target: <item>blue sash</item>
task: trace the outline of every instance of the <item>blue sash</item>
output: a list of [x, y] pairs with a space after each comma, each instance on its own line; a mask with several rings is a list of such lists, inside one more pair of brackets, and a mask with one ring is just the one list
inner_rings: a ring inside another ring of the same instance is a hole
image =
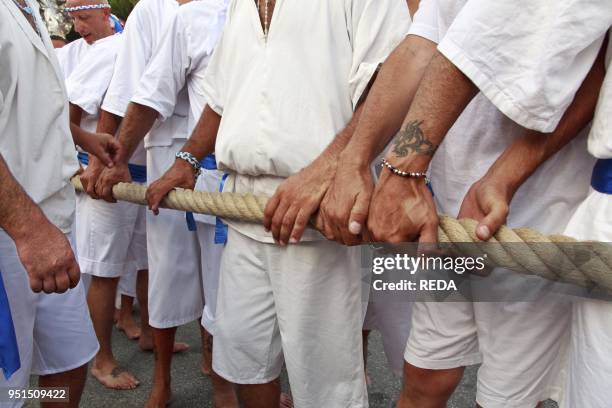
[[[146, 166], [141, 165], [137, 165], [129, 163], [128, 166], [131, 177], [134, 182], [142, 183], [146, 183], [147, 179], [147, 173]], [[88, 165], [89, 161], [88, 153], [80, 152], [79, 151], [78, 156], [79, 161], [84, 165]]]
[[[214, 240], [215, 244], [225, 244], [227, 241], [227, 225], [223, 223], [219, 217], [216, 217], [215, 230], [215, 235]], [[207, 155], [200, 163], [202, 169], [209, 170], [217, 170], [216, 159], [215, 155], [214, 154]], [[186, 212], [186, 219], [188, 230], [193, 231], [197, 231], [197, 226], [192, 212]], [[229, 174], [224, 174], [220, 183], [219, 192], [222, 192], [226, 180]]]
[[[227, 244], [228, 228], [227, 224], [222, 222], [221, 218], [217, 217], [216, 218], [215, 231], [215, 235], [214, 240], [215, 244]], [[222, 178], [220, 184], [219, 188], [219, 192], [223, 192], [224, 185], [229, 174], [225, 173]]]
[[612, 194], [612, 158], [610, 159], [598, 159], [594, 167], [591, 180], [591, 184], [592, 188], [601, 193], [606, 194]]
[[3, 371], [5, 379], [8, 380], [20, 367], [20, 360], [18, 347], [12, 318], [7, 296], [0, 272], [0, 367]]
[[[200, 163], [201, 168], [207, 170], [216, 170], [217, 168], [216, 163], [216, 159], [214, 153], [206, 156]], [[196, 231], [197, 229], [196, 221], [192, 212], [186, 212], [186, 219], [187, 227], [189, 231]]]

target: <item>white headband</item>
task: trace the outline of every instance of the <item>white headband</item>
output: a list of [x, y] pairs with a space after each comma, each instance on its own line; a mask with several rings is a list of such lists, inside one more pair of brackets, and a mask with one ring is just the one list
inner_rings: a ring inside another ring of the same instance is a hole
[[86, 10], [97, 9], [109, 9], [112, 7], [108, 4], [94, 4], [90, 5], [84, 5], [72, 7], [65, 7], [65, 11], [68, 12], [73, 12]]

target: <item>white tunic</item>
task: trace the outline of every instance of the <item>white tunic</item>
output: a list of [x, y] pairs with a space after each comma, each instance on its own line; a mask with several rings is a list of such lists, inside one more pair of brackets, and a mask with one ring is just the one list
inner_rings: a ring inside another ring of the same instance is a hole
[[612, 158], [612, 73], [609, 68], [612, 62], [612, 41], [609, 41], [606, 56], [606, 63], [607, 73], [601, 89], [594, 119], [588, 141], [588, 148], [590, 153], [595, 157], [601, 159], [607, 159]]
[[[524, 0], [510, 1], [470, 0], [457, 17], [439, 46], [439, 50], [467, 75], [498, 108], [516, 122], [526, 127], [543, 132], [553, 132], [596, 58], [606, 32], [612, 24], [612, 2], [608, 0], [579, 1], [573, 0]], [[452, 0], [440, 0], [441, 6], [456, 2]], [[510, 18], [513, 24], [507, 24]]]
[[47, 32], [36, 11], [38, 27], [42, 34], [42, 41], [12, 0], [0, 0], [0, 70], [2, 78], [0, 82], [0, 152], [13, 175], [28, 194], [41, 208], [50, 221], [60, 228], [63, 232], [68, 233], [72, 224], [75, 205], [75, 192], [68, 180], [77, 170], [76, 152], [69, 127], [68, 106], [60, 68]]
[[[154, 108], [160, 115], [161, 120], [168, 120], [173, 114], [180, 97], [184, 95], [183, 89], [187, 89], [189, 105], [188, 135], [192, 131], [200, 117], [206, 102], [202, 87], [204, 74], [225, 23], [227, 5], [225, 0], [197, 0], [180, 7], [169, 22], [164, 35], [145, 71], [133, 101]], [[222, 173], [218, 171], [204, 170], [198, 182], [198, 187], [208, 191], [218, 192]], [[215, 217], [197, 214], [196, 220], [215, 225]]]
[[[562, 407], [603, 407], [609, 405], [612, 395], [609, 380], [612, 375], [612, 354], [609, 347], [612, 342], [612, 303], [608, 301], [580, 299], [573, 305], [569, 366], [567, 370], [567, 386]], [[605, 242], [612, 242], [612, 195], [599, 192], [593, 189], [586, 200], [580, 205], [567, 227], [565, 234], [581, 240], [595, 240]], [[595, 116], [588, 143], [589, 153], [601, 159], [612, 159], [612, 71], [609, 70], [612, 57], [612, 43], [609, 43], [607, 54], [607, 73], [600, 94]]]
[[[141, 0], [135, 7], [129, 17], [122, 35], [123, 41], [117, 56], [113, 77], [102, 105], [102, 109], [113, 114], [123, 117], [132, 98], [148, 63], [161, 39], [166, 22], [170, 20], [179, 6], [175, 0]], [[172, 134], [174, 130], [182, 131], [182, 137], [186, 137], [186, 124], [169, 120], [160, 125], [158, 123], [145, 139], [145, 145], [158, 134], [164, 135]], [[129, 162], [144, 165], [146, 161], [144, 151], [141, 143]], [[184, 109], [183, 117], [187, 117], [187, 109]]]
[[[66, 59], [69, 64], [74, 66], [70, 73], [65, 76], [67, 93], [69, 101], [83, 110], [80, 126], [86, 131], [95, 132], [100, 108], [110, 82], [113, 72], [117, 51], [121, 42], [122, 34], [116, 34], [98, 40], [79, 55], [69, 54], [74, 58]], [[82, 38], [70, 44], [79, 43], [86, 43]]]
[[61, 69], [65, 78], [67, 78], [73, 71], [82, 59], [83, 55], [87, 53], [91, 45], [81, 38], [67, 44], [60, 48], [55, 49], [59, 63]]
[[[282, 180], [310, 164], [348, 123], [359, 100], [378, 66], [405, 36], [410, 20], [406, 2], [402, 0], [325, 0], [295, 1], [277, 0], [266, 42], [255, 1], [234, 0], [230, 5], [225, 31], [209, 65], [203, 88], [210, 107], [222, 116], [215, 149], [219, 168], [237, 174], [226, 183], [228, 189], [272, 195]], [[266, 234], [263, 227], [231, 222], [233, 226], [254, 239], [272, 243], [271, 234]], [[304, 239], [314, 239], [313, 230], [306, 232]]]

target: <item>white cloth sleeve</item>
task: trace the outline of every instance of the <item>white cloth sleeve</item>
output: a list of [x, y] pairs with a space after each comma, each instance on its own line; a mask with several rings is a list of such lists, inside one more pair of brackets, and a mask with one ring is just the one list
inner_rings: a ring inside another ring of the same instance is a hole
[[439, 31], [438, 20], [439, 12], [437, 0], [421, 0], [417, 12], [416, 12], [408, 33], [410, 35], [415, 35], [431, 41], [437, 44], [439, 41]]
[[476, 84], [481, 91], [503, 113], [522, 126], [542, 132], [553, 132], [595, 60], [606, 32], [612, 23], [612, 2], [608, 0], [560, 0], [553, 2], [546, 0], [518, 0], [512, 1], [480, 0], [469, 0], [452, 24], [439, 45], [439, 50]]
[[588, 139], [588, 151], [595, 157], [601, 159], [608, 159], [612, 158], [612, 71], [608, 70], [603, 84], [600, 93], [594, 119]]
[[79, 65], [74, 69], [72, 73], [66, 81], [66, 89], [69, 102], [80, 107], [84, 111], [90, 115], [97, 115], [107, 90], [113, 74], [114, 65], [116, 56], [115, 49], [110, 47], [93, 47], [87, 53]]
[[346, 0], [346, 7], [349, 35], [353, 49], [353, 61], [349, 78], [349, 83], [353, 108], [355, 109], [378, 66], [383, 63], [388, 56], [406, 35], [410, 26], [410, 14], [405, 0]]
[[152, 108], [158, 112], [162, 121], [172, 116], [176, 106], [178, 93], [184, 87], [191, 65], [188, 49], [187, 38], [184, 25], [177, 12], [168, 24], [160, 42], [153, 54], [152, 58], [146, 68], [131, 101]]
[[[146, 15], [147, 9], [137, 12], [135, 8], [129, 17], [122, 35], [123, 40], [118, 53], [112, 79], [102, 105], [102, 109], [113, 114], [123, 117], [152, 53], [152, 40], [146, 33], [152, 32], [160, 27], [150, 27], [151, 23]], [[135, 7], [144, 6], [141, 1]]]

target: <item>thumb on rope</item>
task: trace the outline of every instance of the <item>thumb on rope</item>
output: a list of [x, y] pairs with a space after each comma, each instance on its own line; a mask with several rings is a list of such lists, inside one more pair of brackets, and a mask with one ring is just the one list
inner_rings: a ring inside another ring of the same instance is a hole
[[367, 217], [369, 210], [370, 199], [370, 195], [361, 193], [357, 195], [357, 196], [349, 217], [348, 225], [348, 229], [351, 234], [355, 235], [359, 235], [362, 231], [363, 227], [366, 223]]
[[497, 232], [505, 222], [509, 211], [507, 203], [497, 202], [492, 204], [490, 212], [479, 222], [476, 228], [476, 236], [481, 240], [486, 241], [496, 234]]

